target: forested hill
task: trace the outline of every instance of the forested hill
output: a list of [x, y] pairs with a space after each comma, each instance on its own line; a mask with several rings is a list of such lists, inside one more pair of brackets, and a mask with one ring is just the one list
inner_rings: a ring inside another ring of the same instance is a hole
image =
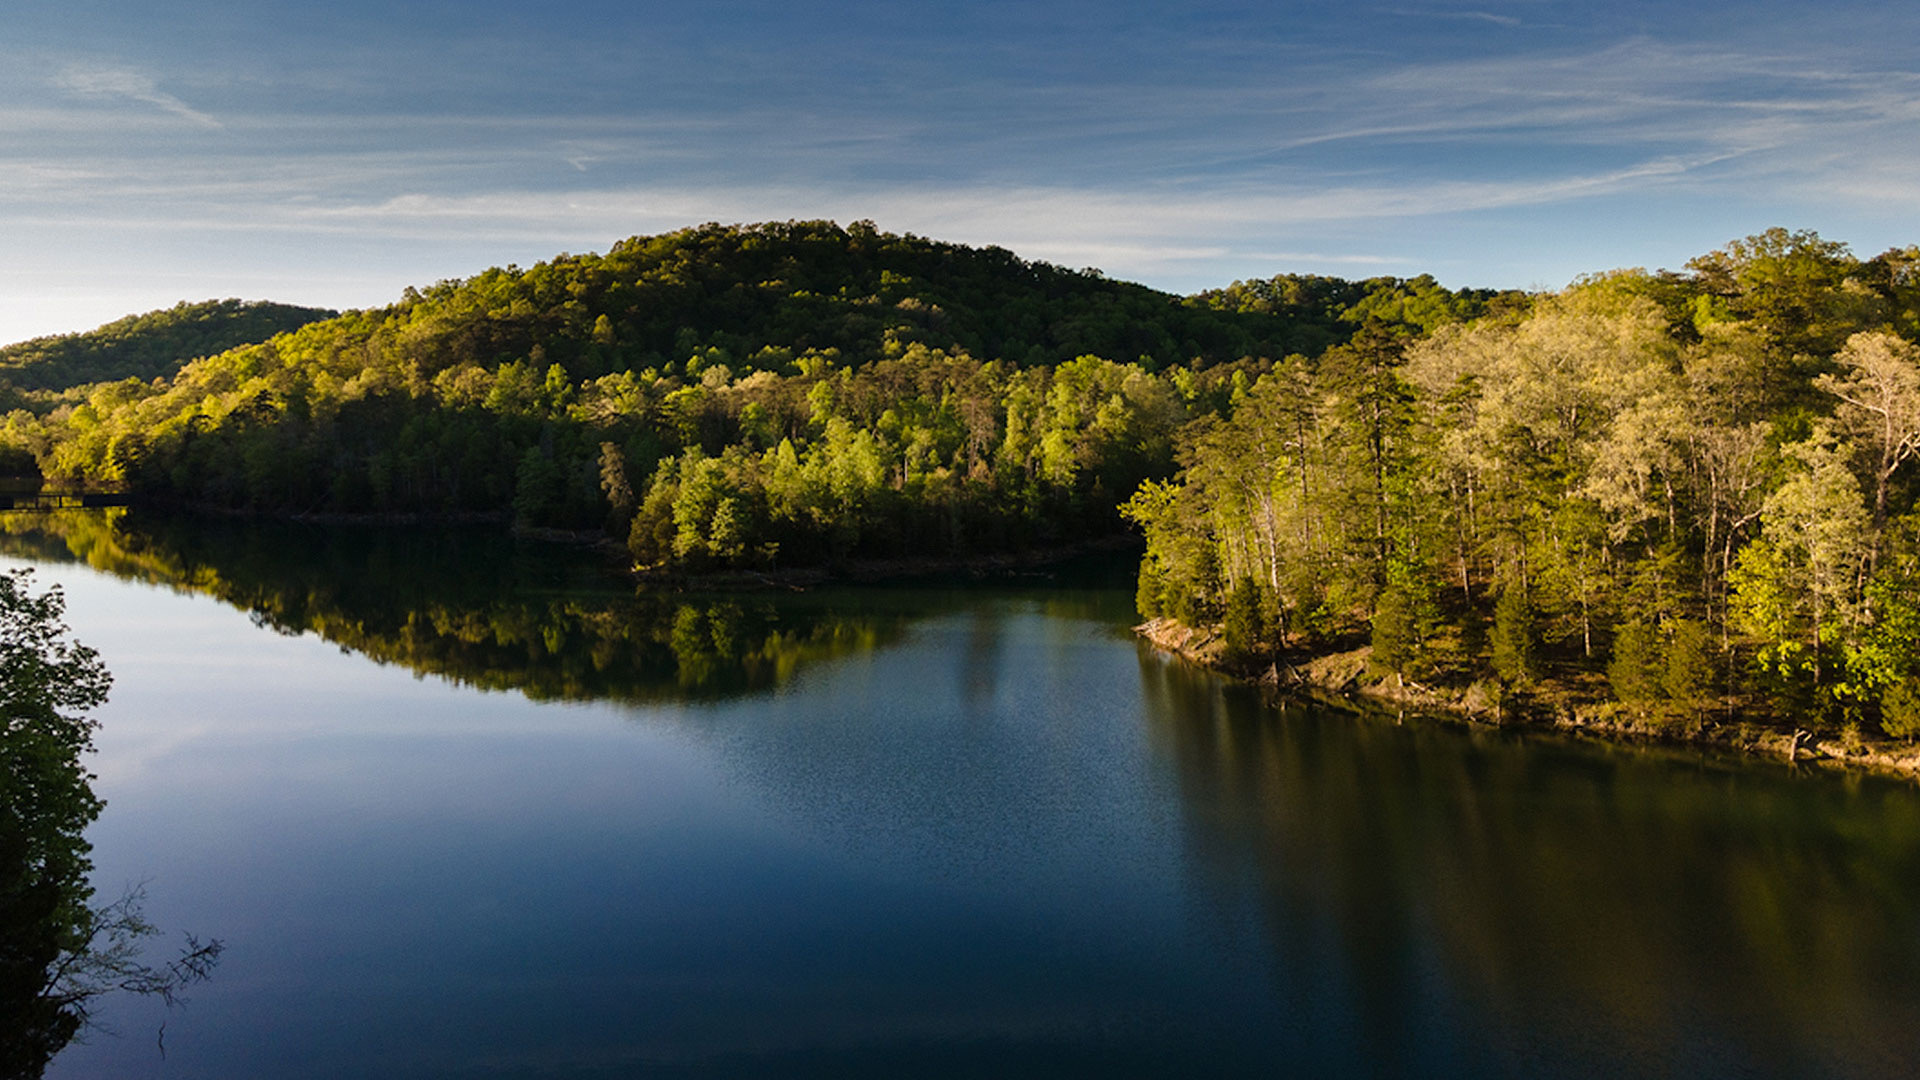
[[181, 302], [173, 307], [120, 319], [88, 332], [41, 337], [0, 348], [0, 378], [23, 390], [56, 391], [87, 384], [133, 378], [171, 377], [185, 362], [267, 339], [311, 322], [336, 316], [334, 311], [259, 301], [226, 300], [193, 303]]
[[[1289, 276], [1186, 299], [1009, 254], [822, 222], [703, 227], [620, 242], [604, 255], [562, 256], [530, 268], [494, 269], [192, 363], [166, 384], [129, 380], [94, 387], [84, 402], [39, 418], [15, 412], [0, 439], [61, 480], [114, 485], [186, 502], [281, 513], [506, 513], [529, 525], [613, 529], [645, 563], [771, 565], [910, 551], [971, 552], [1120, 527], [1114, 508], [1143, 479], [1170, 473], [1175, 429], [1216, 408], [1279, 357], [1316, 354], [1350, 337], [1365, 319], [1409, 309], [1469, 319], [1500, 299], [1489, 293], [1450, 293], [1426, 279], [1359, 282]], [[1427, 324], [1400, 319], [1392, 325], [1417, 335]]]

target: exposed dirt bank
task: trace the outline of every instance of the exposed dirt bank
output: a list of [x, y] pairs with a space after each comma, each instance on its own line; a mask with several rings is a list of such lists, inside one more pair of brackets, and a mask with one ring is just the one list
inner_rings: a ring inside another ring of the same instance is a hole
[[1172, 619], [1154, 619], [1135, 627], [1136, 633], [1156, 647], [1208, 669], [1259, 683], [1277, 692], [1298, 694], [1347, 708], [1412, 712], [1460, 723], [1516, 725], [1611, 741], [1693, 746], [1825, 768], [1862, 770], [1920, 780], [1920, 746], [1891, 740], [1816, 734], [1789, 726], [1719, 713], [1673, 718], [1639, 717], [1618, 703], [1595, 696], [1595, 688], [1548, 682], [1528, 694], [1515, 694], [1479, 681], [1465, 688], [1431, 687], [1371, 671], [1369, 647], [1327, 654], [1283, 656], [1262, 668], [1231, 665], [1217, 631], [1191, 628]]

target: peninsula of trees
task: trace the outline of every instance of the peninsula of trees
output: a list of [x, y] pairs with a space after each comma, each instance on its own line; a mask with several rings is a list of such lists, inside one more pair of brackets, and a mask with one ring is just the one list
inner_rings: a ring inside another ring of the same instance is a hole
[[1359, 281], [1288, 275], [1183, 297], [985, 250], [821, 222], [692, 229], [433, 286], [384, 309], [350, 312], [188, 363], [76, 389], [25, 381], [0, 433], [0, 450], [60, 482], [121, 487], [158, 500], [268, 513], [510, 516], [524, 525], [609, 531], [645, 566], [776, 568], [903, 553], [960, 554], [1042, 546], [1136, 525], [1148, 539], [1138, 592], [1143, 613], [1222, 630], [1230, 664], [1257, 671], [1284, 658], [1369, 644], [1376, 677], [1495, 700], [1613, 701], [1646, 723], [1693, 722], [1732, 708], [1871, 732], [1920, 733], [1920, 532], [1913, 462], [1920, 440], [1920, 248], [1864, 258], [1810, 233], [1771, 230], [1694, 259], [1681, 271], [1601, 273], [1551, 295], [1447, 290], [1428, 278]]
[[1145, 483], [1126, 506], [1150, 543], [1139, 584], [1140, 608], [1191, 625], [1221, 622], [1228, 663], [1265, 668], [1277, 652], [1369, 642], [1376, 673], [1443, 689], [1437, 698], [1498, 708], [1500, 698], [1551, 690], [1563, 709], [1607, 698], [1640, 723], [1687, 725], [1735, 709], [1850, 734], [1920, 735], [1920, 529], [1913, 458], [1920, 455], [1920, 249], [1895, 250], [1863, 262], [1813, 234], [1771, 230], [1691, 261], [1684, 273], [1617, 272], [1593, 277], [1516, 309], [1424, 334], [1378, 324], [1318, 356], [1285, 358], [1222, 409], [1182, 429], [1179, 476]]

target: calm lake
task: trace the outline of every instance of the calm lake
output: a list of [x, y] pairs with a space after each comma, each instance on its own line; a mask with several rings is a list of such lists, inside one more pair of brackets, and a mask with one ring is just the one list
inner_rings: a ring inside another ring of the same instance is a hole
[[5, 521], [1, 563], [63, 585], [74, 635], [99, 650], [116, 679], [92, 764], [107, 808], [92, 832], [100, 900], [144, 881], [161, 951], [187, 930], [228, 943], [221, 967], [182, 1010], [122, 999], [102, 1009], [111, 1028], [55, 1058], [52, 1077], [1741, 1076], [1907, 1077], [1920, 1068], [1920, 790], [1909, 784], [1264, 703], [1256, 693], [1160, 657], [1131, 638], [1131, 576], [1117, 563], [1009, 583], [702, 596], [640, 597], [586, 554], [485, 532], [249, 525], [107, 511]]

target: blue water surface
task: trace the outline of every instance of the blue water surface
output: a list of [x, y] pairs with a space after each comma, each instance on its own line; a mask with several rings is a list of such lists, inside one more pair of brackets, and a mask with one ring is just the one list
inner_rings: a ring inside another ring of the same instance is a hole
[[[116, 677], [92, 765], [108, 807], [92, 831], [101, 900], [143, 882], [162, 952], [188, 930], [227, 943], [217, 974], [178, 1009], [131, 997], [106, 1002], [101, 1031], [56, 1058], [50, 1077], [1740, 1076], [1903, 1076], [1920, 1060], [1920, 796], [1911, 785], [1276, 704], [1137, 644], [1126, 582], [994, 584], [837, 592], [831, 632], [788, 612], [822, 597], [746, 598], [761, 626], [810, 626], [743, 646], [720, 614], [680, 615], [675, 634], [724, 638], [718, 661], [684, 652], [657, 686], [582, 659], [570, 684], [613, 685], [606, 695], [530, 692], [509, 678], [404, 661], [363, 610], [308, 604], [309, 633], [191, 587], [40, 556], [7, 560], [65, 588], [74, 634], [99, 650]], [[710, 666], [752, 648], [770, 660], [715, 692]], [[639, 618], [585, 601], [571, 633]], [[527, 655], [567, 649], [550, 629]]]

